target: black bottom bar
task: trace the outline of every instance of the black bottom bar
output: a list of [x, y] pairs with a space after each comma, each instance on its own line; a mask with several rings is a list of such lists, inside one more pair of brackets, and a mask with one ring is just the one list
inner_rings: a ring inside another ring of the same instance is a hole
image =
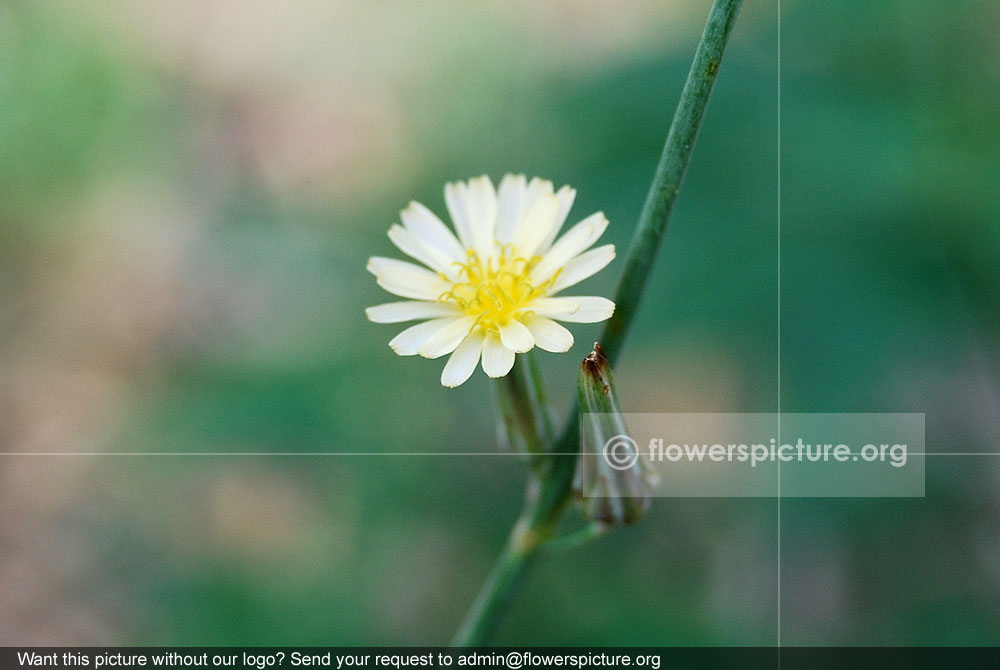
[[225, 668], [241, 670], [304, 668], [331, 668], [335, 670], [433, 668], [462, 668], [520, 670], [536, 668], [647, 668], [652, 669], [710, 667], [769, 668], [822, 670], [828, 668], [874, 669], [939, 667], [970, 668], [1000, 668], [1000, 648], [901, 647], [885, 648], [866, 647], [808, 648], [722, 647], [718, 648], [558, 647], [461, 649], [422, 647], [212, 647], [97, 647], [79, 648], [57, 647], [0, 647], [0, 668], [86, 668], [92, 670], [111, 668]]

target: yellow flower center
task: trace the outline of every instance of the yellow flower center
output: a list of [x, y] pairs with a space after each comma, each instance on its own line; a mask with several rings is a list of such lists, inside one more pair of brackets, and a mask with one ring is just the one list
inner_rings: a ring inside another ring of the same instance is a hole
[[465, 263], [456, 263], [460, 269], [458, 280], [452, 280], [452, 289], [438, 297], [441, 302], [452, 302], [458, 305], [466, 315], [479, 317], [473, 330], [498, 332], [500, 325], [506, 325], [510, 319], [521, 320], [528, 312], [519, 310], [532, 301], [545, 295], [554, 283], [559, 271], [543, 283], [536, 286], [531, 283], [530, 272], [542, 258], [536, 256], [529, 259], [519, 256], [509, 245], [502, 248], [499, 258], [481, 260], [474, 250], [468, 250]]

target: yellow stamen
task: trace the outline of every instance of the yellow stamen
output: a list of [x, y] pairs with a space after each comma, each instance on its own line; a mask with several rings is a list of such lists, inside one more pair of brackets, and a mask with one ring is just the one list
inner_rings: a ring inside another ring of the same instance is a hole
[[484, 332], [498, 332], [500, 325], [506, 325], [511, 319], [522, 320], [529, 312], [522, 309], [530, 302], [545, 295], [551, 288], [559, 274], [558, 270], [550, 279], [536, 286], [531, 283], [530, 272], [542, 260], [538, 256], [527, 258], [518, 256], [511, 245], [502, 245], [499, 256], [481, 260], [475, 252], [469, 249], [465, 263], [453, 263], [459, 267], [457, 279], [444, 278], [452, 282], [452, 288], [438, 298], [442, 302], [452, 302], [458, 305], [466, 315], [478, 317], [475, 328]]

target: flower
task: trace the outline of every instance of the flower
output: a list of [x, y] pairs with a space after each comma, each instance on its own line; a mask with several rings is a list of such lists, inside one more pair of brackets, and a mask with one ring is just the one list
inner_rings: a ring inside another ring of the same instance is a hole
[[419, 355], [431, 359], [451, 354], [440, 379], [444, 387], [457, 387], [469, 378], [480, 361], [488, 377], [504, 377], [514, 365], [515, 353], [524, 353], [536, 346], [551, 352], [566, 352], [573, 346], [573, 335], [557, 321], [584, 323], [605, 321], [614, 313], [614, 302], [597, 296], [553, 297], [604, 268], [616, 256], [613, 244], [590, 249], [609, 224], [601, 211], [585, 218], [556, 239], [572, 205], [576, 191], [566, 185], [555, 193], [551, 181], [508, 174], [501, 180], [498, 191], [487, 176], [445, 185], [445, 201], [458, 237], [426, 207], [414, 201], [401, 213], [402, 226], [394, 224], [387, 233], [391, 241], [404, 253], [426, 266], [384, 257], [371, 257], [367, 267], [382, 288], [408, 300], [369, 307], [365, 313], [372, 322], [387, 323], [426, 320], [397, 334], [388, 344], [399, 356]]

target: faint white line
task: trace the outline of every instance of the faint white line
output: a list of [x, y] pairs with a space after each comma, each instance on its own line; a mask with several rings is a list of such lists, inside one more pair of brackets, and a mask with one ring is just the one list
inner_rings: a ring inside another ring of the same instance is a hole
[[[131, 456], [172, 457], [176, 456], [211, 457], [332, 457], [338, 456], [351, 457], [371, 456], [380, 457], [426, 457], [480, 456], [525, 457], [526, 454], [510, 452], [0, 452], [0, 456], [14, 456], [29, 457], [33, 456], [54, 457], [60, 456], [79, 457], [108, 457]], [[547, 455], [559, 456], [572, 455], [578, 452], [547, 452]]]
[[[781, 413], [781, 0], [777, 0], [777, 164], [777, 328], [777, 387], [778, 437], [780, 441]], [[781, 460], [778, 462], [777, 511], [777, 647], [781, 648], [781, 486]], [[781, 658], [779, 652], [777, 665], [780, 670]]]
[[946, 456], [1000, 456], [1000, 452], [937, 452], [933, 453], [927, 452], [918, 453], [908, 454], [908, 456], [923, 456], [927, 457]]
[[[188, 456], [195, 457], [334, 457], [463, 457], [476, 456], [499, 457], [528, 457], [527, 453], [499, 452], [0, 452], [0, 456], [17, 457], [119, 457], [123, 456], [178, 457]], [[909, 452], [906, 457], [1000, 457], [1000, 452]], [[680, 459], [679, 463], [722, 464], [731, 464], [735, 461], [713, 461], [707, 457], [701, 460], [685, 458]], [[579, 455], [579, 452], [546, 452], [539, 455], [558, 456], [566, 456]], [[862, 459], [860, 464], [887, 464], [892, 459], [871, 461]], [[818, 463], [810, 460], [797, 461], [793, 458], [792, 463], [799, 462], [806, 464]], [[847, 452], [847, 456], [863, 456], [862, 452]], [[653, 463], [667, 463], [668, 461], [654, 460]], [[836, 464], [836, 460], [823, 462], [827, 464]], [[780, 468], [781, 459], [774, 461]]]

